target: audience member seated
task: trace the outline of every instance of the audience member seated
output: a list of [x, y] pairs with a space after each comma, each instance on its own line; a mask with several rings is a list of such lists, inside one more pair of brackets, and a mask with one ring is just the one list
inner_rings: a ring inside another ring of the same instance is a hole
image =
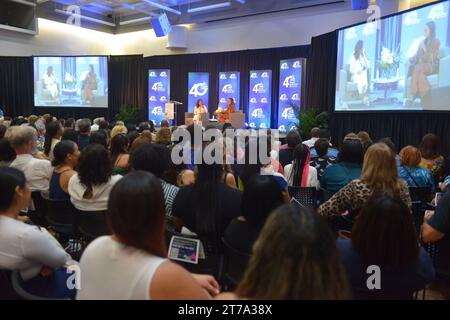
[[312, 187], [319, 188], [319, 182], [317, 176], [317, 171], [315, 167], [310, 166], [310, 151], [308, 147], [304, 144], [300, 144], [295, 147], [294, 153], [294, 158], [291, 164], [286, 165], [285, 170], [285, 177], [287, 181], [289, 186], [300, 187]]
[[419, 165], [431, 171], [433, 175], [436, 182], [439, 182], [442, 177], [443, 179], [444, 171], [444, 159], [441, 153], [441, 146], [439, 137], [434, 134], [430, 133], [424, 136], [419, 146], [419, 148], [422, 158]]
[[57, 144], [54, 149], [54, 158], [52, 162], [54, 169], [50, 180], [49, 191], [49, 198], [55, 200], [66, 200], [70, 199], [68, 188], [70, 178], [76, 174], [75, 168], [77, 167], [80, 154], [77, 145], [73, 141], [67, 140], [63, 140]]
[[71, 201], [76, 208], [81, 211], [103, 211], [107, 209], [107, 203], [111, 189], [122, 177], [121, 175], [112, 175], [112, 163], [108, 152], [104, 147], [99, 144], [90, 144], [82, 151], [79, 160], [78, 173], [72, 176], [69, 181], [68, 189]]
[[113, 234], [109, 236], [102, 236], [90, 243], [81, 257], [80, 266], [82, 273], [80, 289], [77, 295], [77, 300], [109, 299], [114, 300], [157, 300], [161, 299], [170, 300], [181, 299], [185, 300], [202, 299], [208, 299], [208, 293], [213, 296], [217, 295], [220, 287], [212, 276], [193, 275], [178, 265], [168, 260], [164, 237], [165, 227], [165, 215], [164, 200], [160, 180], [148, 172], [136, 171], [129, 174], [116, 184], [111, 192], [108, 204], [107, 222]]
[[233, 219], [225, 231], [224, 238], [228, 245], [240, 252], [244, 253], [251, 254], [253, 244], [256, 240], [267, 218], [272, 211], [283, 204], [285, 200], [279, 187], [272, 177], [261, 175], [256, 175], [250, 179], [242, 195], [241, 209], [239, 217]]
[[66, 120], [64, 126], [64, 130], [69, 129], [74, 129], [75, 123], [75, 119], [73, 118], [69, 118], [67, 119]]
[[77, 131], [71, 128], [65, 128], [63, 134], [61, 138], [61, 140], [70, 140], [76, 143], [78, 143], [78, 135]]
[[450, 192], [446, 192], [439, 201], [434, 212], [426, 212], [424, 218], [424, 222], [422, 226], [422, 241], [426, 243], [436, 243], [436, 250], [438, 253], [434, 261], [436, 269], [440, 273], [444, 272], [447, 276], [450, 269], [450, 240], [448, 235], [450, 234]]
[[[441, 184], [441, 188], [440, 186], [442, 192], [446, 192], [448, 189], [449, 184], [450, 186], [450, 175], [448, 176], [443, 180], [445, 181]], [[0, 153], [1, 155], [1, 151]]]
[[218, 164], [213, 164], [209, 165], [202, 163], [197, 166], [197, 175], [195, 184], [181, 187], [175, 199], [173, 206], [173, 215], [181, 219], [184, 226], [204, 239], [218, 247], [223, 236], [226, 228], [230, 223], [232, 219], [237, 217], [240, 213], [241, 198], [242, 194], [239, 190], [230, 187], [225, 184], [223, 179], [224, 173], [222, 165]]
[[102, 145], [105, 149], [109, 149], [109, 140], [105, 130], [99, 129], [99, 130], [90, 134], [88, 141], [88, 145], [96, 143]]
[[88, 119], [81, 119], [76, 122], [76, 127], [78, 126], [79, 135], [78, 140], [78, 146], [81, 152], [88, 145], [89, 137], [89, 136], [91, 132], [91, 121]]
[[400, 165], [398, 168], [398, 173], [400, 178], [406, 181], [409, 187], [430, 187], [430, 191], [434, 191], [435, 187], [434, 179], [432, 173], [427, 169], [423, 167], [419, 166], [421, 160], [421, 156], [420, 151], [416, 148], [412, 146], [405, 146], [400, 152]]
[[350, 299], [350, 293], [344, 269], [335, 243], [335, 239], [326, 222], [313, 212], [306, 208], [293, 204], [286, 204], [278, 209], [269, 216], [253, 247], [253, 252], [243, 278], [236, 290], [235, 294], [226, 293], [218, 296], [218, 299], [284, 300], [307, 300]]
[[111, 141], [111, 157], [113, 168], [113, 174], [118, 174], [123, 175], [127, 173], [128, 169], [129, 153], [128, 155], [129, 144], [129, 140], [126, 134], [117, 134]]
[[128, 131], [125, 125], [119, 123], [118, 125], [116, 122], [116, 124], [111, 131], [111, 139], [112, 139], [118, 134], [127, 134]]
[[360, 140], [363, 147], [363, 151], [364, 155], [367, 150], [373, 143], [372, 139], [371, 139], [369, 134], [365, 131], [360, 131], [357, 135]]
[[351, 182], [351, 181], [360, 177], [362, 164], [364, 155], [363, 154], [363, 148], [359, 139], [346, 139], [344, 141], [338, 157], [338, 163], [332, 165], [326, 168], [320, 180], [321, 187], [331, 193], [335, 193]]
[[310, 133], [311, 137], [311, 139], [301, 142], [310, 148], [313, 148], [315, 143], [320, 137], [320, 128], [316, 127], [314, 128], [312, 128]]
[[4, 138], [7, 128], [5, 125], [1, 124], [0, 125], [0, 139]]
[[342, 215], [347, 212], [354, 215], [358, 215], [358, 212], [374, 192], [378, 192], [391, 193], [399, 197], [411, 209], [411, 200], [407, 183], [398, 177], [397, 168], [394, 154], [388, 146], [382, 143], [377, 143], [369, 147], [364, 157], [364, 161], [361, 178], [352, 181], [334, 195], [326, 202], [319, 207], [319, 213], [322, 215]]
[[75, 298], [75, 290], [68, 289], [67, 280], [70, 275], [64, 267], [70, 263], [71, 258], [51, 235], [44, 228], [27, 224], [17, 220], [19, 212], [28, 207], [31, 197], [31, 191], [27, 185], [24, 174], [16, 168], [0, 168], [0, 269], [18, 271], [22, 280], [22, 288], [29, 293], [45, 298]]
[[332, 157], [328, 155], [329, 145], [330, 145], [328, 140], [324, 138], [319, 138], [316, 142], [314, 146], [314, 150], [316, 151], [317, 157], [311, 160], [311, 166], [315, 168], [317, 170], [317, 174], [319, 179], [324, 175], [325, 169], [336, 162], [336, 158]]
[[[434, 279], [434, 269], [427, 253], [419, 244], [413, 221], [409, 208], [399, 197], [381, 193], [377, 193], [370, 198], [363, 207], [353, 228], [351, 236], [351, 240], [338, 238], [337, 245], [347, 272], [349, 281], [353, 289], [356, 298], [368, 298], [375, 293], [378, 298], [387, 299], [412, 299], [415, 291], [423, 288]], [[372, 265], [378, 266], [381, 271], [380, 284], [380, 290], [368, 290], [367, 285], [368, 277], [367, 268]]]
[[144, 144], [138, 148], [131, 154], [129, 162], [130, 169], [135, 170], [140, 170], [149, 172], [157, 176], [160, 180], [163, 191], [167, 215], [171, 217], [173, 209], [174, 201], [179, 190], [179, 188], [173, 185], [168, 183], [162, 179], [164, 173], [168, 170], [170, 161], [171, 161], [169, 151], [164, 145]]
[[128, 132], [127, 137], [128, 137], [130, 148], [132, 144], [140, 135], [138, 131], [131, 131], [133, 132]]
[[285, 149], [281, 149], [280, 147], [279, 156], [279, 160], [280, 164], [284, 167], [292, 162], [294, 157], [293, 155], [295, 147], [299, 144], [302, 143], [300, 134], [296, 130], [292, 130], [287, 134], [286, 138], [287, 142], [287, 148]]
[[9, 139], [5, 138], [1, 138], [0, 141], [0, 167], [8, 167], [15, 160], [16, 156], [16, 154], [10, 143]]
[[11, 144], [17, 155], [15, 160], [9, 166], [21, 170], [25, 175], [28, 185], [32, 191], [48, 191], [50, 177], [53, 170], [50, 162], [51, 161], [33, 158], [32, 153], [37, 149], [37, 134], [35, 129], [29, 126], [20, 126], [14, 128], [11, 133], [10, 140]]
[[156, 134], [155, 142], [156, 144], [167, 145], [165, 146], [172, 144], [171, 137], [171, 133], [172, 135], [170, 128], [164, 127], [162, 128], [160, 128]]
[[47, 158], [51, 161], [54, 159], [53, 150], [55, 146], [60, 140], [62, 136], [63, 132], [63, 127], [59, 121], [51, 121], [46, 127], [45, 141], [44, 148], [44, 153]]
[[385, 143], [392, 151], [395, 155], [397, 166], [400, 166], [400, 157], [397, 153], [397, 151], [396, 147], [394, 143], [391, 139], [390, 137], [386, 137], [381, 139], [377, 142], [381, 143]]
[[266, 147], [266, 154], [261, 154], [264, 152], [259, 149], [263, 146], [264, 140], [267, 140], [267, 146], [270, 142], [270, 137], [265, 137], [263, 136], [256, 139], [250, 139], [244, 148], [244, 155], [243, 164], [240, 165], [238, 180], [238, 187], [240, 191], [244, 190], [246, 182], [254, 175], [264, 174], [265, 175], [271, 175], [279, 185], [286, 197], [288, 196], [287, 189], [288, 185], [285, 176], [274, 169], [270, 155], [270, 148]]
[[162, 128], [170, 128], [170, 124], [169, 124], [168, 120], [164, 119], [160, 122], [161, 129]]
[[141, 145], [148, 144], [152, 143], [153, 139], [152, 140], [152, 135], [149, 130], [144, 130], [142, 134], [137, 138], [134, 140], [129, 151], [130, 155], [134, 153]]

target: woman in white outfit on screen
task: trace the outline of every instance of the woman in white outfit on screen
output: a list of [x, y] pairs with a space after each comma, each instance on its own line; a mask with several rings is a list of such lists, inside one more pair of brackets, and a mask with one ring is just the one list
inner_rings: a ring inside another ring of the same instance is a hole
[[201, 125], [202, 123], [202, 115], [200, 114], [206, 113], [208, 112], [207, 107], [203, 104], [203, 100], [201, 99], [199, 99], [196, 104], [195, 108], [194, 109], [194, 116], [193, 120], [195, 124], [197, 124]]
[[349, 60], [349, 69], [352, 76], [352, 80], [357, 86], [358, 91], [360, 98], [367, 102], [368, 102], [368, 72], [370, 64], [364, 49], [362, 40], [359, 40], [355, 46], [354, 52], [351, 56]]

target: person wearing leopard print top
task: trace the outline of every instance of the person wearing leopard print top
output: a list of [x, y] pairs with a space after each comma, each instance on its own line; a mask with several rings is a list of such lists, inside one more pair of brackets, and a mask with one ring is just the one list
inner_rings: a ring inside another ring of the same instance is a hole
[[395, 155], [387, 145], [383, 143], [376, 143], [369, 148], [365, 154], [363, 168], [361, 178], [353, 180], [346, 186], [340, 190], [327, 201], [320, 206], [318, 212], [324, 216], [341, 215], [347, 212], [356, 214], [359, 210], [375, 191], [387, 193], [396, 194], [411, 208], [411, 200], [408, 187], [405, 181], [401, 180], [398, 176]]

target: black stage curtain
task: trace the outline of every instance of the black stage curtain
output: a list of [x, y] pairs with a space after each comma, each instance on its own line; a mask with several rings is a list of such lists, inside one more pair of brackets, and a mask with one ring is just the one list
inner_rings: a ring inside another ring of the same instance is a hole
[[[210, 78], [209, 103], [208, 107], [210, 114], [216, 110], [219, 102], [218, 94], [218, 76], [219, 72], [224, 72], [239, 71], [241, 80], [240, 89], [240, 104], [239, 109], [243, 109], [247, 113], [249, 78], [249, 72], [252, 70], [261, 70], [268, 69], [272, 70], [272, 105], [276, 105], [278, 96], [280, 60], [300, 57], [305, 58], [309, 58], [309, 46], [295, 46], [291, 47], [238, 51], [215, 53], [156, 56], [145, 57], [145, 69], [171, 69], [171, 90], [170, 94], [171, 100], [181, 101], [184, 104], [177, 109], [177, 123], [180, 124], [184, 122], [184, 112], [187, 111], [188, 81], [188, 72], [210, 72]], [[272, 124], [275, 117], [276, 110], [272, 110]]]
[[39, 115], [49, 113], [57, 117], [68, 118], [72, 117], [77, 118], [88, 118], [105, 117], [111, 120], [119, 110], [121, 105], [134, 106], [143, 110], [140, 118], [145, 119], [145, 112], [146, 108], [145, 104], [144, 81], [145, 73], [142, 55], [131, 55], [127, 56], [110, 56], [108, 66], [108, 74], [109, 82], [108, 86], [109, 98], [109, 108], [45, 107], [34, 107], [34, 100], [33, 57], [0, 57], [0, 104], [4, 109], [6, 115], [11, 116], [15, 116], [35, 114]]
[[29, 115], [33, 110], [34, 101], [33, 96], [33, 61], [32, 57], [0, 57], [0, 108], [2, 108], [6, 115], [10, 116]]
[[390, 137], [396, 145], [398, 150], [407, 145], [418, 145], [423, 135], [427, 133], [436, 133], [442, 140], [444, 155], [450, 155], [450, 112], [428, 112], [424, 111], [408, 112], [348, 112], [334, 112], [336, 69], [338, 35], [336, 31], [312, 38], [311, 51], [307, 92], [307, 107], [329, 112], [330, 116], [330, 129], [333, 143], [339, 146], [344, 136], [350, 132], [358, 132], [363, 129], [368, 132], [374, 141], [384, 137]]
[[109, 62], [109, 76], [109, 117], [111, 120], [123, 104], [129, 107], [138, 107], [141, 111], [139, 118], [140, 121], [145, 121], [146, 119], [145, 88], [145, 75], [143, 55], [129, 55], [125, 56], [111, 56]]

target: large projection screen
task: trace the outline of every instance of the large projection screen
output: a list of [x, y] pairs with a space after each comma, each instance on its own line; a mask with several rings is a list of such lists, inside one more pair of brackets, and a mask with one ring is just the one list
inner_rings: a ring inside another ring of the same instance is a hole
[[450, 40], [449, 1], [444, 1], [371, 22], [349, 27], [339, 30], [338, 39], [335, 111], [371, 111], [396, 110], [400, 111], [421, 110], [446, 111], [450, 110]]
[[106, 56], [40, 56], [34, 58], [34, 103], [36, 107], [93, 107], [108, 108], [108, 61]]

